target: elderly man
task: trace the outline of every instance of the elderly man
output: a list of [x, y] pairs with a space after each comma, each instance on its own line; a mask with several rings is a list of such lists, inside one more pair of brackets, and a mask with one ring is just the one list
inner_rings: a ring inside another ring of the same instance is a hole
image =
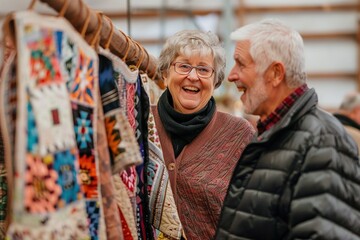
[[343, 124], [345, 128], [348, 132], [354, 139], [357, 143], [359, 148], [360, 148], [360, 94], [355, 92], [353, 93], [347, 94], [344, 98], [341, 104], [338, 112], [333, 115]]
[[259, 136], [247, 146], [236, 166], [227, 192], [216, 232], [215, 240], [256, 239], [263, 240], [300, 239], [360, 239], [360, 169], [356, 144], [347, 133], [341, 123], [330, 114], [317, 107], [317, 94], [306, 85], [303, 41], [300, 34], [276, 20], [265, 20], [241, 28], [231, 34], [231, 39], [237, 42], [234, 54], [235, 64], [227, 78], [243, 93], [241, 97], [246, 113], [260, 116], [257, 126]]

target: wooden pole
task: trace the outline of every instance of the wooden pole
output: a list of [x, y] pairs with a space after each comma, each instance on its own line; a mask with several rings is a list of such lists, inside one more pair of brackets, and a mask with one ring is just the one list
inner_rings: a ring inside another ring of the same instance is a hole
[[[137, 65], [141, 59], [143, 59], [139, 67], [140, 70], [147, 71], [148, 76], [155, 81], [158, 86], [163, 90], [165, 87], [163, 81], [156, 75], [157, 59], [147, 53], [146, 49], [141, 50], [141, 45], [137, 43], [129, 37], [128, 38], [114, 26], [112, 38], [108, 49], [114, 54], [121, 58], [123, 58], [128, 50], [127, 56], [125, 61], [129, 65]], [[60, 12], [66, 1], [68, 1], [68, 5], [64, 14], [64, 16], [74, 27], [80, 33], [86, 21], [88, 14], [90, 14], [89, 23], [86, 32], [86, 40], [91, 39], [98, 28], [98, 18], [97, 11], [91, 9], [81, 0], [39, 0], [44, 3], [45, 3], [58, 12]], [[103, 17], [100, 35], [100, 45], [103, 46], [105, 45], [111, 32], [111, 26], [112, 22]], [[127, 42], [131, 45], [129, 47]]]

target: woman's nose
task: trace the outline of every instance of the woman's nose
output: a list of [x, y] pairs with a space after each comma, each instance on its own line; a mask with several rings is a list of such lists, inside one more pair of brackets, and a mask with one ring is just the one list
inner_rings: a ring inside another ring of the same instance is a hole
[[198, 74], [197, 76], [196, 68], [192, 68], [190, 72], [188, 73], [188, 77], [191, 79], [195, 79], [195, 80], [199, 79]]

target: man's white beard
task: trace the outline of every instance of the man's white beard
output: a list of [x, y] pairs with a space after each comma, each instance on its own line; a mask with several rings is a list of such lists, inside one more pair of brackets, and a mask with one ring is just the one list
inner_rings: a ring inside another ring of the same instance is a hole
[[243, 103], [244, 105], [244, 112], [247, 114], [253, 114], [257, 110], [260, 105], [268, 99], [268, 94], [266, 90], [265, 84], [265, 80], [262, 75], [261, 77], [259, 77], [255, 80], [255, 84], [251, 89], [247, 89], [245, 102]]

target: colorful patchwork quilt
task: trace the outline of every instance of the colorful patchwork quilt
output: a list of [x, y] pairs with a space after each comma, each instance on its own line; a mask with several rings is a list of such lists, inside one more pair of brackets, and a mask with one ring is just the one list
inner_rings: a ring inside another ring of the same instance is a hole
[[73, 28], [65, 19], [41, 15], [28, 11], [15, 13], [13, 22], [16, 34], [16, 56], [14, 63], [17, 74], [3, 74], [10, 77], [3, 79], [1, 87], [1, 126], [6, 126], [3, 133], [5, 144], [5, 164], [8, 171], [9, 205], [10, 224], [7, 233], [7, 239], [60, 239], [106, 239], [100, 185], [96, 135], [97, 131], [98, 77], [98, 58], [96, 53]]

